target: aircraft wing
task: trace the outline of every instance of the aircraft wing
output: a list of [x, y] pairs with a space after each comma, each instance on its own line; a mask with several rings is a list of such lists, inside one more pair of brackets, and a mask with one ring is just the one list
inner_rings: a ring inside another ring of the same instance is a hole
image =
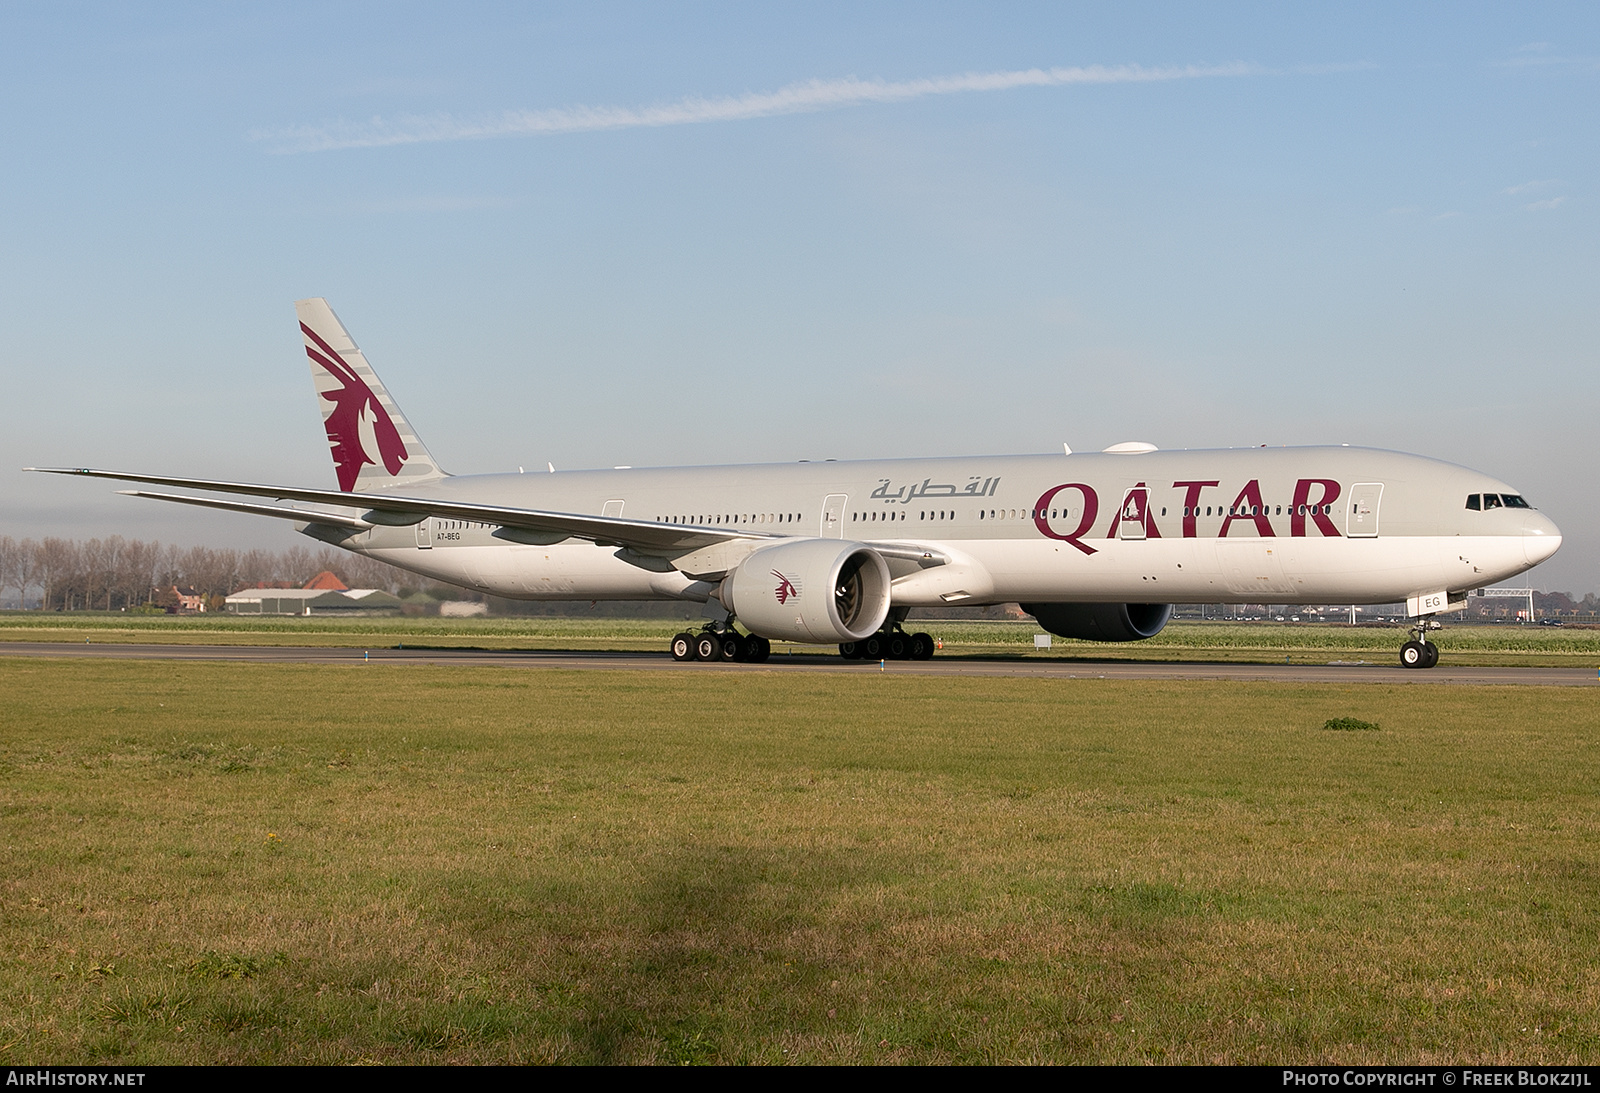
[[126, 491], [139, 496], [315, 523], [320, 522], [349, 527], [414, 524], [430, 516], [472, 521], [544, 536], [573, 537], [648, 553], [670, 555], [735, 540], [784, 538], [767, 533], [664, 524], [613, 517], [553, 512], [477, 503], [376, 493], [353, 494], [338, 491], [137, 474], [89, 468], [23, 468], [32, 471], [92, 477], [342, 507], [362, 511], [359, 518], [270, 506], [245, 504], [140, 491]]

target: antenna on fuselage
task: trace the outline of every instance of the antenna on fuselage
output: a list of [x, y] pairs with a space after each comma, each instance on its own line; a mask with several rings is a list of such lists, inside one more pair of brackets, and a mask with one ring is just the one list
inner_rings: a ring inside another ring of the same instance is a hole
[[1073, 453], [1070, 447], [1067, 443], [1063, 442], [1063, 446], [1064, 454], [1069, 456]]

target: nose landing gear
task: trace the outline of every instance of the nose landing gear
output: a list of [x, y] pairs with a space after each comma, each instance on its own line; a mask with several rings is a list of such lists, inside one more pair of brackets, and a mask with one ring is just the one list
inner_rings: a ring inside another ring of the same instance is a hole
[[1400, 650], [1400, 661], [1402, 667], [1410, 669], [1431, 669], [1437, 665], [1439, 657], [1439, 647], [1427, 640], [1427, 634], [1430, 629], [1439, 629], [1439, 624], [1424, 617], [1416, 620], [1410, 632], [1412, 639], [1404, 643]]
[[1437, 645], [1424, 641], [1407, 641], [1401, 646], [1400, 657], [1402, 666], [1406, 668], [1432, 668], [1437, 664], [1439, 653]]

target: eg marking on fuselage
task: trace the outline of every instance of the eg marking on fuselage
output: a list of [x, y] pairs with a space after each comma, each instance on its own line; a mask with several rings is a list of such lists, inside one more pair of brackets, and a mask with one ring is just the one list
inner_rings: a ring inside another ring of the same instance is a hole
[[[1560, 530], [1503, 482], [1456, 465], [1411, 455], [1345, 446], [1169, 451], [1133, 442], [1095, 453], [995, 457], [474, 475], [444, 473], [324, 299], [295, 305], [337, 476], [337, 491], [75, 468], [56, 471], [265, 500], [130, 490], [136, 496], [293, 520], [305, 535], [465, 588], [520, 599], [677, 599], [706, 603], [710, 620], [703, 632], [678, 634], [672, 649], [679, 658], [764, 659], [772, 639], [837, 644], [845, 656], [928, 656], [933, 640], [901, 627], [911, 608], [1020, 602], [1048, 630], [1064, 637], [1119, 641], [1151, 637], [1166, 624], [1173, 603], [1407, 603], [1417, 619], [1461, 607], [1467, 590], [1513, 577], [1551, 556], [1561, 543]], [[1406, 666], [1430, 667], [1438, 654], [1421, 624], [1401, 651]]]

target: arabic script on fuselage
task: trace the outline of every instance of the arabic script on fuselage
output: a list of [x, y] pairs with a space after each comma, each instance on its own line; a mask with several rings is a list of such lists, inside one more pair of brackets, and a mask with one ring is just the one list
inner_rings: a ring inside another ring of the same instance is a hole
[[919, 483], [911, 483], [892, 490], [892, 480], [887, 478], [879, 479], [879, 487], [870, 494], [870, 499], [893, 503], [909, 504], [920, 498], [938, 498], [967, 499], [993, 496], [1001, 481], [1000, 477], [985, 477], [981, 475], [972, 475], [965, 486], [959, 486], [954, 483], [932, 483], [930, 476]]

